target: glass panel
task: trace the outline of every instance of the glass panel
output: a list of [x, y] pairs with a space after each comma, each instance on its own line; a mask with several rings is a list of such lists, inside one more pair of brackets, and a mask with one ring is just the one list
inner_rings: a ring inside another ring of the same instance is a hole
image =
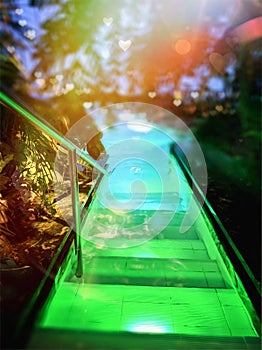
[[[30, 258], [34, 261], [33, 265], [39, 266], [41, 269], [48, 266], [54, 253], [54, 242], [61, 241], [68, 228], [67, 224], [63, 219], [59, 212], [53, 186], [53, 180], [56, 175], [54, 171], [54, 163], [58, 147], [58, 143], [46, 133], [34, 127], [21, 116], [2, 105], [1, 110], [1, 198], [3, 201], [3, 221], [1, 224], [3, 231], [7, 234], [6, 238], [12, 242], [20, 242], [19, 253], [16, 259], [19, 264], [23, 263], [28, 265]], [[43, 256], [38, 256], [40, 247], [42, 247]], [[72, 207], [70, 206], [69, 211], [72, 216]], [[46, 256], [48, 251], [50, 256]]]
[[[58, 146], [57, 142], [46, 133], [33, 126], [20, 115], [1, 105], [1, 117], [0, 130], [1, 134], [0, 151], [0, 196], [1, 264], [2, 296], [1, 303], [3, 325], [3, 331], [8, 337], [10, 328], [16, 329], [18, 321], [25, 307], [32, 297], [41, 280], [45, 275], [57, 251], [69, 229], [68, 224], [61, 215], [58, 206], [53, 187], [54, 163]], [[68, 208], [69, 215], [72, 215], [72, 204]]]

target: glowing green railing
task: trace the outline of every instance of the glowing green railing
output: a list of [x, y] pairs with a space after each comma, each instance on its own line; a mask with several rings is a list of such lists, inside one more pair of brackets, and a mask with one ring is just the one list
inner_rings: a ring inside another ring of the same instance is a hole
[[[226, 254], [229, 255], [230, 259], [234, 259], [234, 267], [233, 269], [230, 261], [226, 258], [228, 262], [228, 269], [235, 284], [235, 286], [241, 296], [246, 295], [242, 300], [247, 308], [253, 316], [253, 321], [259, 333], [261, 327], [261, 323], [259, 318], [261, 305], [261, 287], [247, 263], [230, 236], [227, 230], [203, 193], [200, 187], [197, 183], [192, 174], [183, 153], [178, 145], [173, 145], [171, 151], [177, 160], [187, 179], [193, 183], [198, 193], [194, 194], [204, 200], [204, 207], [211, 221], [212, 225], [216, 228], [216, 232], [221, 236], [223, 236], [227, 245]], [[225, 247], [221, 245], [219, 248], [221, 254], [224, 255]]]

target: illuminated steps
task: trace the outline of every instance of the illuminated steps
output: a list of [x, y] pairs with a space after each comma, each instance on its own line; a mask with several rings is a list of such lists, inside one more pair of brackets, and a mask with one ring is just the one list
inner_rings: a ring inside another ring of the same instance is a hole
[[179, 286], [186, 287], [215, 288], [225, 288], [229, 285], [223, 277], [220, 271], [216, 261], [208, 260], [194, 260], [159, 258], [160, 259], [150, 258], [138, 258], [110, 256], [96, 256], [86, 260], [83, 279], [85, 283], [126, 285], [149, 286]]
[[[181, 226], [185, 215], [180, 213], [175, 217], [171, 219], [167, 226], [167, 220], [170, 219], [170, 214], [166, 211], [161, 212], [159, 216], [151, 218], [147, 211], [143, 212], [138, 211], [138, 212], [128, 215], [121, 216], [110, 214], [105, 215], [99, 212], [95, 214], [86, 221], [82, 231], [82, 236], [88, 241], [97, 243], [100, 242], [102, 246], [122, 246], [114, 243], [111, 245], [110, 242], [122, 241], [123, 245], [125, 246], [129, 245], [130, 240], [140, 240], [144, 242], [157, 239], [160, 240], [166, 240], [166, 239], [179, 241], [190, 240], [200, 240], [199, 233], [194, 225], [190, 227], [186, 226]], [[181, 232], [181, 227], [182, 227], [185, 232]]]
[[199, 240], [184, 240], [162, 239], [152, 239], [142, 244], [133, 247], [123, 248], [105, 248], [99, 249], [95, 247], [92, 243], [86, 242], [83, 248], [83, 257], [85, 261], [89, 261], [89, 258], [95, 255], [95, 256], [134, 257], [152, 258], [187, 259], [191, 259], [206, 260], [210, 259], [209, 255], [203, 242]]
[[[103, 189], [103, 181], [89, 209], [89, 214], [83, 226], [82, 254], [84, 275], [80, 278], [74, 276], [75, 270], [70, 268], [50, 303], [33, 336], [29, 349], [43, 348], [48, 349], [78, 348], [83, 349], [187, 349], [253, 349], [247, 345], [249, 341], [257, 344], [257, 335], [246, 309], [236, 290], [213, 239], [212, 232], [201, 213], [198, 218], [184, 234], [179, 228], [185, 229], [184, 217], [190, 195], [184, 189], [181, 197], [168, 195], [162, 208], [156, 212], [160, 197], [155, 193], [151, 193], [142, 207], [137, 210], [128, 212], [120, 207], [113, 210], [103, 208], [103, 206], [113, 207], [116, 203], [108, 201], [108, 188]], [[116, 189], [120, 184], [127, 185], [124, 172], [122, 177], [116, 177]], [[149, 223], [152, 219], [156, 235], [150, 235]], [[173, 203], [177, 200], [179, 210], [174, 214]], [[119, 194], [120, 199], [128, 199], [127, 194]], [[136, 238], [141, 238], [140, 244], [133, 245]]]
[[[99, 332], [103, 338], [105, 333], [112, 332], [158, 333], [194, 336], [241, 337], [254, 336], [256, 335], [246, 310], [243, 306], [242, 302], [236, 291], [232, 289], [190, 288], [174, 287], [114, 285], [73, 283], [65, 282], [60, 287], [55, 295], [47, 313], [40, 322], [38, 329], [44, 328], [57, 330], [59, 329], [80, 331]], [[228, 337], [229, 345], [232, 341]]]
[[[164, 223], [169, 226], [180, 226], [185, 216], [185, 211], [180, 211], [174, 212], [173, 208], [169, 210], [167, 208], [166, 210], [162, 209], [157, 211], [155, 210], [144, 209], [127, 211], [119, 209], [114, 209], [96, 208], [92, 207], [89, 212], [91, 217], [87, 218], [96, 221], [97, 224], [101, 223], [105, 226], [114, 224], [123, 225], [127, 227], [130, 225], [140, 225], [146, 222], [146, 220], [154, 217], [157, 212], [157, 218], [154, 223], [156, 226], [160, 225]], [[88, 231], [88, 226], [86, 228]], [[172, 207], [172, 204], [169, 205]]]
[[98, 229], [97, 227], [94, 229], [89, 227], [88, 233], [84, 234], [85, 239], [90, 241], [97, 240], [99, 236], [103, 239], [105, 239], [108, 241], [123, 238], [128, 245], [128, 240], [131, 236], [132, 239], [143, 239], [143, 238], [147, 239], [157, 239], [161, 240], [166, 239], [170, 239], [178, 241], [183, 240], [199, 240], [198, 234], [194, 227], [189, 228], [185, 233], [180, 233], [180, 226], [172, 226], [170, 225], [162, 230], [158, 230], [160, 232], [153, 236], [148, 229], [147, 225], [141, 225], [137, 231], [132, 231], [130, 236], [128, 235], [129, 233], [128, 228], [121, 228], [114, 231], [113, 225], [109, 228], [102, 227]]

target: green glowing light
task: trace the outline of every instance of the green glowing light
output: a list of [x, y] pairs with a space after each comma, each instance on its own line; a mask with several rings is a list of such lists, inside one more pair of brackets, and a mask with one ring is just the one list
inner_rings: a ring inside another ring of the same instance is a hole
[[172, 333], [172, 328], [170, 328], [158, 325], [150, 324], [133, 324], [135, 325], [130, 325], [127, 329], [132, 332], [139, 333]]
[[[165, 216], [177, 199], [177, 210], [167, 226], [154, 236], [144, 241], [140, 245], [128, 246], [128, 238], [121, 236], [129, 226], [140, 227], [132, 233], [143, 237], [146, 233], [147, 221], [156, 209], [159, 201], [158, 193], [152, 185], [143, 205], [135, 210], [120, 214], [117, 209], [104, 205], [110, 203], [103, 197], [109, 195], [102, 181], [91, 204], [89, 214], [95, 224], [92, 229], [86, 222], [83, 226], [83, 237], [87, 239], [83, 244], [84, 273], [80, 284], [70, 276], [66, 277], [47, 308], [46, 313], [38, 326], [40, 330], [59, 329], [67, 331], [84, 331], [87, 335], [94, 331], [102, 335], [112, 332], [116, 336], [125, 332], [146, 335], [159, 334], [163, 339], [171, 334], [186, 337], [202, 337], [208, 339], [212, 336], [220, 338], [227, 337], [229, 344], [236, 337], [248, 337], [257, 338], [257, 334], [248, 311], [241, 298], [235, 282], [236, 275], [230, 262], [219, 244], [215, 233], [205, 213], [201, 211], [196, 221], [181, 234], [180, 227], [188, 207], [189, 197], [192, 196], [192, 191], [177, 163], [171, 158], [162, 165], [166, 183], [170, 182], [170, 189], [177, 192], [173, 186], [172, 173], [167, 171], [169, 163], [173, 161], [179, 175], [179, 196], [166, 196], [165, 207], [159, 211], [159, 215], [154, 223], [156, 227], [165, 221]], [[120, 177], [123, 188], [121, 195], [126, 195], [129, 190], [123, 191], [135, 175], [147, 183], [156, 178], [155, 173], [149, 172], [149, 167], [143, 167], [136, 164], [128, 164], [128, 174], [124, 162], [119, 165], [118, 176], [112, 176], [112, 185], [116, 190]], [[105, 245], [105, 240], [116, 240], [116, 245]], [[100, 234], [98, 241], [101, 245], [96, 245], [92, 239]], [[124, 230], [119, 230], [119, 237], [114, 236], [116, 227]]]

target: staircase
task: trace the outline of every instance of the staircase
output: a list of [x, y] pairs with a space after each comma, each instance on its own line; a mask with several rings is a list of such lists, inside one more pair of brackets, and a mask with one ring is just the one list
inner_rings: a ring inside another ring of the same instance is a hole
[[[162, 198], [158, 192], [151, 192], [140, 207], [123, 213], [115, 208], [106, 208], [98, 192], [91, 206], [88, 218], [83, 229], [85, 241], [83, 249], [84, 275], [79, 280], [68, 272], [39, 323], [28, 345], [29, 349], [45, 348], [104, 349], [231, 349], [260, 349], [259, 338], [248, 313], [231, 279], [210, 232], [210, 228], [202, 214], [184, 234], [179, 231], [188, 207], [188, 197], [191, 190], [180, 172], [183, 183], [182, 189], [175, 204], [176, 210], [174, 216], [174, 199], [166, 193], [164, 206], [157, 214], [154, 224], [155, 231], [148, 229], [150, 219], [154, 217], [155, 209]], [[145, 194], [137, 192], [135, 200], [139, 201]], [[122, 192], [116, 194], [118, 200], [127, 194]], [[102, 183], [99, 189], [102, 196], [104, 188]], [[165, 228], [166, 217], [171, 218]]]

